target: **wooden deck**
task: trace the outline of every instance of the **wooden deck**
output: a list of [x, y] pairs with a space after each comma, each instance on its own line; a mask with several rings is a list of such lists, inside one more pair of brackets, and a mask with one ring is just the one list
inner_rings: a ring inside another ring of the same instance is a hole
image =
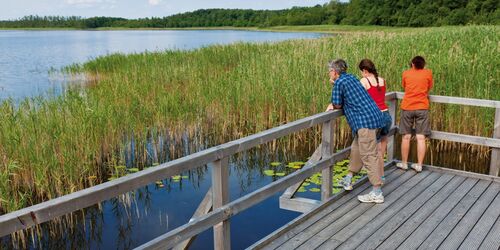
[[370, 184], [365, 182], [357, 186], [353, 191], [340, 193], [317, 208], [299, 217], [251, 247], [253, 249], [413, 249], [500, 249], [500, 179], [458, 171], [448, 171], [431, 167], [418, 174], [412, 170], [405, 171], [392, 167], [386, 172], [387, 178], [383, 188], [385, 199], [384, 204], [365, 204], [358, 201], [356, 195], [370, 191]]

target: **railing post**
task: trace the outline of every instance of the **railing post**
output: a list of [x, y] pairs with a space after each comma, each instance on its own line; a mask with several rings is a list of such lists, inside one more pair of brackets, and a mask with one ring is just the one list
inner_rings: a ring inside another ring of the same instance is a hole
[[[394, 160], [395, 151], [396, 133], [388, 138], [387, 151], [387, 159], [389, 162], [393, 160]], [[391, 100], [389, 102], [389, 112], [392, 119], [392, 122], [391, 127], [394, 127], [396, 123], [396, 114], [398, 102], [398, 100], [396, 96]]]
[[[493, 176], [498, 176], [500, 171], [500, 149], [496, 148], [492, 148], [491, 158], [490, 163], [490, 169], [489, 174]], [[500, 139], [500, 108], [496, 108], [494, 126], [493, 138]]]
[[[213, 162], [212, 173], [213, 207], [214, 210], [228, 203], [229, 203], [229, 159], [226, 157], [222, 159]], [[217, 224], [213, 227], [214, 235], [214, 249], [229, 250], [230, 248], [230, 223], [228, 219], [222, 222]]]
[[[321, 147], [322, 159], [332, 156], [334, 152], [334, 141], [335, 123], [333, 119], [323, 123], [322, 130], [322, 138]], [[330, 197], [332, 193], [332, 165], [322, 170], [321, 200], [326, 201]]]

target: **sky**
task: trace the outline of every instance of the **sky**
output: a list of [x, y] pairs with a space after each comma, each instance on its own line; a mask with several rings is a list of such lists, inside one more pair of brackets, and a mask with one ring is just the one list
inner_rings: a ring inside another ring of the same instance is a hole
[[199, 9], [216, 8], [270, 9], [284, 9], [296, 6], [312, 6], [329, 2], [329, 0], [0, 0], [0, 20], [16, 19], [28, 15], [37, 15], [44, 16], [49, 15], [90, 17], [95, 16], [106, 16], [130, 18], [151, 17], [161, 17], [170, 15]]

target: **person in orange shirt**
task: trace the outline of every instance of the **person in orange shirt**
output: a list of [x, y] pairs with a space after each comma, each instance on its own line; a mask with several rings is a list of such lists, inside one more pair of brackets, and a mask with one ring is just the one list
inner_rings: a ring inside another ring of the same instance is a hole
[[431, 133], [429, 117], [429, 100], [428, 96], [433, 84], [432, 70], [425, 69], [425, 59], [420, 56], [416, 56], [411, 61], [411, 69], [404, 71], [402, 75], [402, 83], [405, 93], [401, 105], [402, 112], [400, 120], [399, 131], [402, 136], [401, 152], [402, 154], [402, 161], [396, 165], [402, 169], [408, 169], [408, 158], [410, 147], [410, 141], [413, 127], [415, 127], [417, 143], [417, 159], [418, 163], [410, 165], [414, 170], [418, 172], [422, 171], [422, 166], [426, 151], [426, 145], [425, 140]]

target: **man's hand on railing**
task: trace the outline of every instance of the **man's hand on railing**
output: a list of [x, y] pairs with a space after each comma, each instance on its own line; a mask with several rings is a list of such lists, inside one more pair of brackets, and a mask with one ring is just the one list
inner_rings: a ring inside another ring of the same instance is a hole
[[334, 110], [335, 109], [333, 105], [333, 104], [330, 103], [327, 107], [328, 108], [324, 111], [326, 112], [327, 111]]

